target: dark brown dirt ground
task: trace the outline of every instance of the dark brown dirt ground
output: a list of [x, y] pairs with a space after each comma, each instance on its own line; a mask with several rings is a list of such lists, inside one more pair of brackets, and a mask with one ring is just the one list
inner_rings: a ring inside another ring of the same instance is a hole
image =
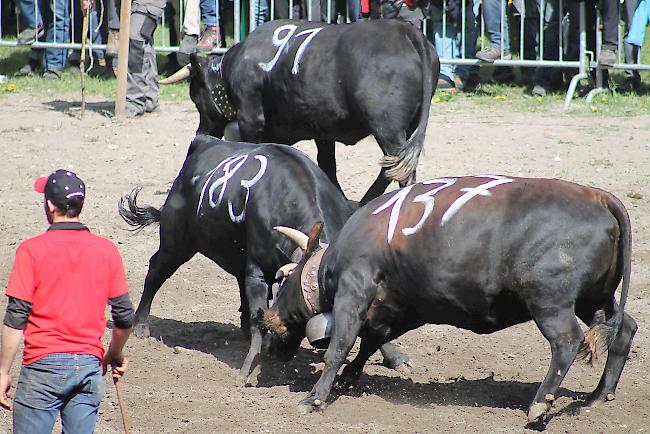
[[[366, 367], [358, 388], [335, 400], [323, 414], [299, 415], [294, 407], [319, 377], [322, 355], [305, 346], [294, 361], [284, 364], [270, 362], [263, 367], [255, 387], [242, 387], [236, 375], [247, 348], [238, 328], [238, 293], [235, 280], [202, 256], [194, 258], [166, 282], [153, 303], [152, 339], [130, 339], [126, 351], [132, 365], [122, 385], [133, 433], [300, 432], [392, 433], [397, 432], [525, 432], [525, 411], [547, 369], [550, 357], [548, 345], [532, 322], [484, 337], [446, 326], [426, 326], [405, 335], [397, 341], [413, 359], [414, 373], [407, 379], [382, 366], [376, 355]], [[593, 369], [576, 362], [566, 378], [545, 427], [549, 432], [594, 433], [644, 432], [650, 430], [649, 336], [650, 302], [650, 116], [618, 118], [550, 112], [541, 114], [472, 107], [471, 101], [459, 101], [450, 106], [434, 104], [418, 178], [488, 173], [561, 178], [610, 190], [623, 200], [631, 214], [634, 233], [633, 282], [627, 308], [640, 325], [615, 401], [589, 411], [580, 407], [583, 397], [597, 385], [603, 364]], [[95, 232], [116, 241], [124, 258], [134, 301], [139, 299], [150, 256], [157, 250], [158, 236], [155, 227], [131, 234], [115, 211], [118, 198], [136, 185], [142, 185], [141, 202], [160, 206], [182, 162], [199, 119], [192, 104], [164, 105], [161, 112], [141, 119], [117, 122], [101, 114], [107, 104], [93, 101], [84, 122], [78, 119], [78, 111], [67, 102], [77, 100], [76, 94], [57, 99], [19, 94], [0, 96], [0, 146], [3, 163], [0, 172], [0, 194], [3, 204], [0, 225], [0, 282], [6, 285], [17, 243], [46, 229], [39, 196], [31, 190], [34, 178], [60, 166], [76, 170], [87, 183], [89, 192], [84, 220]], [[380, 153], [373, 140], [367, 139], [355, 147], [338, 147], [339, 179], [350, 197], [358, 199], [375, 177]], [[120, 433], [121, 424], [114, 391], [109, 381], [97, 427], [97, 433]], [[11, 432], [10, 413], [0, 412], [0, 431]], [[314, 157], [314, 145], [302, 142], [298, 147]]]

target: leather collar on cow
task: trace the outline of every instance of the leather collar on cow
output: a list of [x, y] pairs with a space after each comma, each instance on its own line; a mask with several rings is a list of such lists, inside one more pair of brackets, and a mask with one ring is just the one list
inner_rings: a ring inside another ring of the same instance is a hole
[[218, 111], [225, 119], [229, 122], [235, 119], [237, 111], [236, 109], [228, 97], [225, 88], [223, 84], [217, 84], [211, 92], [213, 100]]
[[306, 262], [301, 273], [301, 288], [304, 299], [308, 309], [315, 315], [321, 313], [320, 299], [319, 270], [321, 261], [328, 244], [320, 243], [321, 248], [316, 251]]

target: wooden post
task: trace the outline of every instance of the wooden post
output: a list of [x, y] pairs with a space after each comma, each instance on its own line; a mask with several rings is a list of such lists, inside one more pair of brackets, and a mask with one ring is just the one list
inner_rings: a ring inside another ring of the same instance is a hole
[[117, 86], [115, 106], [115, 115], [118, 117], [123, 117], [125, 113], [126, 99], [126, 92], [128, 65], [129, 49], [130, 18], [131, 14], [131, 0], [121, 0], [120, 21], [119, 43], [118, 56], [117, 81]]

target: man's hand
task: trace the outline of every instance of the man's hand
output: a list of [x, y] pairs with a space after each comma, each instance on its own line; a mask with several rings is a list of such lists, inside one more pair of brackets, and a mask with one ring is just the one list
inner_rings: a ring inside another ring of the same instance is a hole
[[11, 411], [13, 408], [13, 404], [10, 396], [9, 395], [9, 391], [11, 387], [12, 383], [11, 375], [7, 373], [8, 374], [0, 374], [0, 406], [5, 409]]
[[108, 365], [111, 365], [112, 376], [114, 380], [119, 380], [126, 372], [128, 365], [128, 360], [122, 353], [115, 355], [106, 352], [102, 365], [104, 376], [108, 370]]

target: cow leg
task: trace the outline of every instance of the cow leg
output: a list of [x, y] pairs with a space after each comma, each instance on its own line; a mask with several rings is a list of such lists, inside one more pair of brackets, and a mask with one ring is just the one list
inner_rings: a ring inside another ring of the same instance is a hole
[[246, 280], [242, 277], [238, 277], [237, 279], [240, 292], [240, 327], [245, 339], [250, 340], [251, 339], [250, 324], [250, 310], [248, 302], [248, 298], [246, 294]]
[[336, 174], [337, 168], [336, 169], [335, 148], [335, 141], [329, 140], [316, 140], [316, 144], [318, 152], [317, 156], [318, 166], [329, 178], [334, 185], [343, 193], [343, 191], [338, 181]]
[[549, 410], [558, 388], [575, 358], [579, 348], [583, 341], [584, 335], [578, 323], [572, 306], [568, 308], [562, 308], [558, 311], [550, 312], [547, 306], [539, 309], [544, 309], [544, 315], [535, 315], [536, 308], [532, 307], [533, 316], [541, 332], [550, 344], [552, 355], [550, 367], [529, 409], [528, 415], [529, 423], [537, 420]]
[[[356, 289], [346, 290], [343, 296], [343, 291], [339, 290], [338, 294], [342, 294], [335, 298], [333, 313], [334, 320], [331, 340], [324, 358], [324, 368], [318, 381], [310, 392], [298, 405], [298, 410], [303, 413], [326, 408], [326, 401], [337, 373], [344, 362], [358, 335], [371, 299], [377, 291], [371, 285], [354, 285], [359, 283], [359, 277], [347, 275], [348, 278], [342, 277], [339, 282], [339, 288], [353, 285], [363, 289]], [[372, 349], [371, 355], [379, 348], [382, 342], [378, 341], [373, 344], [368, 344], [367, 352]]]
[[409, 356], [403, 352], [394, 344], [389, 342], [382, 345], [380, 349], [383, 358], [383, 362], [386, 367], [393, 369], [405, 375], [409, 375], [411, 372], [410, 368], [412, 367]]
[[[406, 319], [395, 316], [392, 312], [391, 315], [381, 322], [386, 321], [397, 326], [390, 327], [388, 335], [382, 334], [374, 334], [371, 331], [362, 338], [359, 352], [353, 361], [345, 367], [342, 373], [340, 384], [344, 387], [352, 386], [358, 380], [369, 357], [379, 349], [384, 357], [384, 364], [388, 367], [397, 371], [405, 375], [409, 375], [411, 366], [409, 357], [399, 349], [396, 345], [388, 342], [397, 338], [408, 331], [419, 327], [423, 324], [419, 322], [414, 323]], [[379, 317], [377, 313], [374, 314]]]
[[386, 340], [373, 337], [365, 337], [361, 339], [359, 352], [352, 362], [349, 363], [344, 369], [338, 382], [337, 386], [345, 389], [354, 386], [357, 382], [361, 375], [364, 367], [369, 357], [382, 347], [382, 345]]
[[638, 328], [636, 321], [628, 314], [624, 313], [621, 328], [617, 336], [609, 346], [607, 359], [604, 371], [597, 387], [590, 395], [586, 401], [585, 405], [590, 406], [595, 406], [602, 402], [614, 399], [614, 394], [629, 352], [631, 348], [633, 338]]
[[378, 176], [374, 182], [364, 195], [359, 204], [360, 207], [364, 205], [368, 202], [377, 197], [383, 194], [386, 189], [391, 181], [386, 177], [385, 173], [385, 169], [382, 168]]
[[168, 248], [161, 248], [150, 258], [149, 264], [149, 268], [145, 279], [144, 290], [135, 314], [135, 324], [133, 333], [138, 337], [144, 338], [150, 336], [148, 320], [152, 302], [157, 292], [165, 281], [183, 264], [190, 260], [194, 255], [196, 251], [184, 251], [182, 248], [177, 250]]
[[251, 339], [249, 350], [244, 361], [239, 373], [240, 376], [248, 380], [254, 362], [260, 353], [263, 339], [262, 328], [260, 324], [261, 313], [267, 308], [267, 295], [268, 287], [262, 271], [258, 265], [249, 262], [246, 267], [245, 286], [245, 292], [249, 309], [249, 327]]

